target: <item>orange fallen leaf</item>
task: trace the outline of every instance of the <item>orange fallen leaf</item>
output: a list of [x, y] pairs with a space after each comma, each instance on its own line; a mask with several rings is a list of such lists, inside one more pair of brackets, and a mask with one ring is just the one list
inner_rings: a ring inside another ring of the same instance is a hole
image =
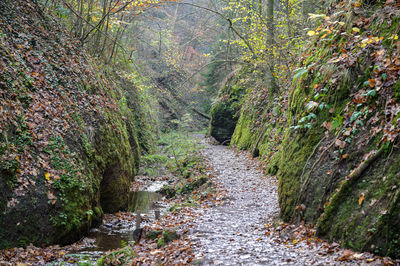
[[375, 79], [369, 79], [369, 85], [371, 88], [375, 86], [376, 84], [376, 83]]

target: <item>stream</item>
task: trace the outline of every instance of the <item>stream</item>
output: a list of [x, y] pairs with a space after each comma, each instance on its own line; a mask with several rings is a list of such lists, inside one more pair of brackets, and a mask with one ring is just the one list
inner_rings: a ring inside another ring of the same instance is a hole
[[90, 263], [95, 265], [97, 260], [102, 256], [109, 251], [121, 248], [129, 243], [135, 243], [135, 238], [134, 233], [136, 228], [141, 228], [146, 225], [150, 224], [159, 218], [162, 213], [167, 209], [168, 205], [163, 202], [163, 196], [157, 192], [167, 183], [165, 182], [157, 181], [139, 191], [132, 191], [129, 196], [129, 202], [126, 212], [113, 214], [104, 214], [103, 223], [97, 228], [91, 229], [88, 236], [82, 240], [83, 244], [81, 248], [68, 254], [67, 257], [85, 259]]

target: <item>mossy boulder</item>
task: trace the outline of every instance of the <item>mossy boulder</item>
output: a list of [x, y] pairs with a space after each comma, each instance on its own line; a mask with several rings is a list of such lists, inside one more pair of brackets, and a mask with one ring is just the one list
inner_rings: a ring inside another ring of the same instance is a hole
[[93, 226], [101, 222], [103, 212], [112, 212], [126, 207], [130, 183], [136, 172], [139, 156], [135, 124], [129, 109], [121, 103], [123, 95], [116, 84], [108, 81], [107, 75], [99, 70], [96, 65], [72, 37], [51, 19], [44, 14], [36, 2], [18, 0], [14, 1], [0, 1], [0, 182], [0, 248], [16, 246], [25, 246], [31, 243], [37, 245], [58, 243], [65, 244], [78, 240]]
[[164, 247], [166, 245], [171, 242], [180, 238], [180, 236], [175, 232], [177, 231], [171, 230], [166, 230], [162, 232], [162, 237], [159, 238], [157, 242], [157, 247], [160, 248]]
[[146, 232], [146, 238], [153, 240], [156, 240], [161, 234], [162, 236], [163, 231], [161, 230], [155, 230], [153, 231], [154, 230]]

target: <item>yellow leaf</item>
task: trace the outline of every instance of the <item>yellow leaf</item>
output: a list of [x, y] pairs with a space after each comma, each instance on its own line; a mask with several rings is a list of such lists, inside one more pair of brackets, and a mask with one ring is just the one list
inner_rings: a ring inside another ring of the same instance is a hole
[[324, 29], [323, 31], [327, 33], [327, 34], [331, 34], [333, 32], [329, 29]]
[[312, 31], [308, 31], [307, 34], [309, 36], [313, 36], [317, 33], [316, 32], [311, 30]]
[[354, 32], [358, 32], [356, 33], [360, 32], [360, 29], [356, 27], [353, 27], [352, 30]]
[[50, 173], [46, 172], [45, 175], [45, 179], [49, 181], [50, 179]]
[[297, 238], [296, 240], [295, 238], [292, 242], [292, 244], [297, 244], [298, 242]]
[[364, 200], [365, 196], [364, 198], [364, 193], [363, 193], [361, 194], [360, 195], [358, 201], [359, 205], [361, 205]]

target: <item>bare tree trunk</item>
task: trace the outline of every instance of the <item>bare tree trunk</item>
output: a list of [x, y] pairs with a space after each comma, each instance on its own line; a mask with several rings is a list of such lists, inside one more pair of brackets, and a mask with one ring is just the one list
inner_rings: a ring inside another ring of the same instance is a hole
[[[97, 36], [95, 37], [94, 46], [93, 44], [94, 53], [96, 53], [98, 54], [100, 50], [97, 48], [99, 48], [101, 39], [102, 33], [101, 34], [104, 24], [104, 20], [102, 20], [101, 23], [97, 29]], [[103, 4], [102, 17], [103, 17], [107, 14], [107, 10], [108, 0], [103, 0]]]
[[[101, 50], [99, 54], [99, 56], [101, 56], [105, 53], [104, 52], [107, 42], [107, 38], [104, 38], [104, 40]], [[110, 20], [110, 16], [108, 15], [106, 20], [105, 29], [105, 34], [108, 34], [109, 24]], [[109, 5], [108, 3], [107, 12], [106, 10], [105, 14], [109, 13], [109, 12], [111, 9], [112, 0], [110, 0]]]
[[292, 28], [291, 19], [290, 15], [292, 11], [292, 7], [290, 1], [291, 0], [286, 0], [285, 3], [286, 18], [287, 30], [287, 34], [289, 39], [291, 39], [293, 35], [293, 32]]
[[269, 48], [268, 51], [268, 65], [267, 69], [266, 78], [267, 84], [270, 91], [270, 94], [273, 95], [276, 91], [276, 86], [274, 74], [274, 67], [275, 63], [273, 49], [275, 49], [274, 40], [275, 31], [274, 26], [274, 0], [268, 0], [267, 4], [267, 25], [268, 29], [267, 34], [267, 45], [265, 45]]

